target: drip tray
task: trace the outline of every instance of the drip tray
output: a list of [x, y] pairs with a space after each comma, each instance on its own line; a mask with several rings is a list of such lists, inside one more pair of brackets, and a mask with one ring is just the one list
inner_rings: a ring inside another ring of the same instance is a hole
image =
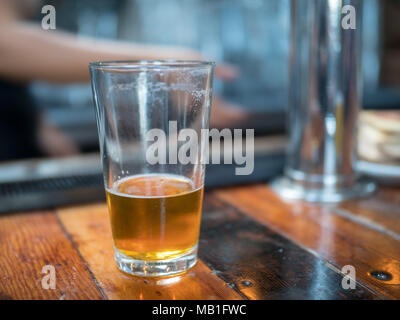
[[105, 199], [102, 174], [96, 174], [94, 175], [87, 175], [64, 177], [58, 177], [32, 181], [5, 183], [0, 184], [0, 212], [20, 211], [34, 209], [40, 209], [86, 202], [99, 201]]
[[46, 209], [59, 206], [104, 200], [105, 196], [103, 184], [103, 179], [100, 162], [98, 153], [93, 155], [81, 156], [67, 159], [49, 160], [31, 160], [6, 163], [0, 165], [0, 213], [18, 211], [22, 211], [36, 209]]
[[[0, 164], [0, 213], [43, 209], [105, 200], [105, 194], [99, 153], [95, 153], [71, 158], [44, 160], [28, 160], [5, 163]], [[236, 164], [213, 164], [207, 165], [205, 187], [209, 190], [213, 188], [252, 183], [263, 183], [281, 173], [283, 167], [286, 139], [283, 135], [255, 138], [254, 153], [254, 170], [251, 175], [235, 175]]]

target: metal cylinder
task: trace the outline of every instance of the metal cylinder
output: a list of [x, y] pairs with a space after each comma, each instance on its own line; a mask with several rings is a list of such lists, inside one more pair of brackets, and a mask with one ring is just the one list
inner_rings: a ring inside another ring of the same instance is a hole
[[284, 177], [273, 182], [272, 186], [284, 198], [302, 199], [321, 202], [335, 202], [368, 194], [374, 191], [375, 187], [373, 183], [360, 180], [355, 169], [356, 161], [356, 145], [357, 117], [360, 109], [362, 94], [361, 59], [362, 9], [362, 0], [291, 0], [291, 37], [290, 70], [289, 113], [288, 119], [289, 140]]

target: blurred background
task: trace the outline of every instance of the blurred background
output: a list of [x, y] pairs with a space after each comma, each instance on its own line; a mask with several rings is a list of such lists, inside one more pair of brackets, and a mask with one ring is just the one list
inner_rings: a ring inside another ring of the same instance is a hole
[[[269, 150], [264, 152], [272, 164], [256, 165], [254, 176], [261, 180], [280, 171], [283, 164], [285, 121], [285, 110], [287, 106], [289, 37], [290, 31], [290, 0], [52, 0], [40, 1], [28, 0], [16, 0], [17, 8], [25, 13], [19, 20], [40, 25], [42, 18], [41, 8], [45, 3], [56, 7], [56, 30], [45, 31], [54, 33], [65, 31], [83, 39], [118, 40], [130, 43], [187, 47], [209, 59], [229, 64], [235, 68], [237, 75], [226, 81], [220, 76], [215, 81], [215, 89], [223, 111], [212, 114], [212, 125], [216, 127], [255, 128], [256, 137], [267, 138], [260, 145], [269, 145]], [[3, 118], [0, 122], [0, 133], [3, 141], [0, 150], [0, 161], [9, 165], [0, 167], [0, 180], [7, 181], [13, 174], [21, 179], [27, 179], [28, 170], [16, 169], [12, 160], [67, 157], [96, 153], [98, 149], [98, 139], [91, 90], [88, 81], [50, 81], [36, 78], [32, 76], [15, 80], [9, 71], [3, 72], [0, 65], [0, 110], [3, 109]], [[363, 57], [364, 109], [381, 110], [394, 110], [400, 108], [400, 2], [396, 0], [364, 0]], [[24, 105], [18, 113], [7, 116], [7, 108], [18, 96]], [[23, 152], [14, 149], [16, 142], [12, 139], [13, 131], [19, 134]], [[7, 45], [4, 34], [0, 39], [0, 48]], [[40, 168], [49, 174], [49, 162]], [[75, 162], [84, 169], [84, 160]], [[15, 52], [16, 59], [21, 59], [21, 53]], [[271, 158], [271, 154], [279, 158]]]
[[[172, 0], [166, 1], [150, 0], [53, 0], [45, 2], [56, 7], [57, 17], [57, 30], [65, 30], [80, 36], [88, 36], [100, 39], [117, 39], [132, 42], [186, 46], [197, 50], [211, 60], [228, 62], [238, 68], [239, 76], [234, 81], [224, 82], [217, 79], [215, 83], [215, 89], [226, 101], [233, 102], [248, 112], [269, 113], [261, 120], [254, 116], [244, 127], [256, 127], [258, 133], [284, 130], [284, 111], [286, 104], [288, 81], [288, 63], [290, 20], [290, 0]], [[400, 29], [396, 15], [400, 18], [399, 4], [395, 1], [373, 0], [364, 0], [364, 47], [363, 60], [365, 97], [364, 108], [395, 108], [400, 106], [400, 74], [399, 70], [400, 50], [393, 45], [399, 45]], [[97, 134], [90, 85], [86, 83], [59, 85], [32, 80], [30, 87], [35, 104], [45, 115], [47, 120], [59, 128], [72, 139], [82, 153], [97, 150]], [[39, 24], [43, 16], [39, 10], [31, 19]]]

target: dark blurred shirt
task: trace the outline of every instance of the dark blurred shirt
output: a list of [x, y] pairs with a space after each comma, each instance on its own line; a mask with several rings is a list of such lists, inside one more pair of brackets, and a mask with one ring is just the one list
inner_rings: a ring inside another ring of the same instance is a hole
[[37, 109], [26, 85], [13, 83], [0, 79], [0, 161], [36, 157], [40, 155], [39, 148], [37, 142], [37, 130], [39, 117]]

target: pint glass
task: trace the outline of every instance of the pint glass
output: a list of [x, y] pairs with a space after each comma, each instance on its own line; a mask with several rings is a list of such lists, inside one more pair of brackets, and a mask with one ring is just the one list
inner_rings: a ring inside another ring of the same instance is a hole
[[197, 257], [197, 245], [199, 236], [205, 168], [204, 159], [207, 153], [208, 137], [201, 132], [208, 129], [211, 101], [214, 64], [210, 62], [192, 61], [128, 61], [126, 62], [98, 62], [90, 64], [91, 79], [95, 106], [106, 195], [111, 224], [117, 266], [124, 272], [135, 275], [155, 277], [172, 275], [182, 273], [195, 265]]
[[[291, 0], [291, 34], [289, 111], [288, 124], [289, 137], [284, 176], [271, 184], [272, 188], [285, 199], [304, 200], [312, 202], [333, 203], [368, 195], [375, 191], [375, 184], [368, 180], [360, 177], [356, 169], [357, 124], [362, 97], [361, 55], [362, 17], [362, 8], [363, 0]], [[355, 26], [347, 26], [347, 17], [352, 17]]]

